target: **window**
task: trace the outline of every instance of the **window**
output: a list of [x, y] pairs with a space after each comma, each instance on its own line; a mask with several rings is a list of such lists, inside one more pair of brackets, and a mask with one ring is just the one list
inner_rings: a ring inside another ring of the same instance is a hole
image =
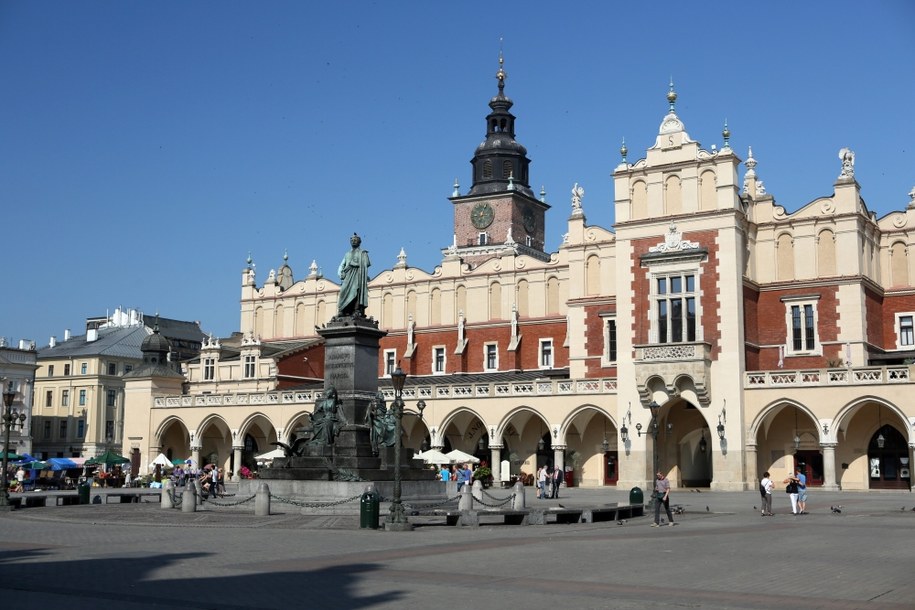
[[788, 331], [786, 354], [818, 354], [820, 350], [817, 332], [817, 304], [819, 297], [792, 298], [782, 298], [786, 306], [786, 327]]
[[65, 364], [64, 367], [64, 376], [69, 376], [70, 374], [70, 364]]
[[617, 358], [617, 336], [616, 319], [612, 317], [605, 320], [605, 344], [604, 355], [605, 361], [609, 363], [616, 362]]
[[483, 175], [482, 174], [483, 179], [490, 179], [493, 177], [492, 164], [491, 160], [484, 160], [482, 171]]
[[113, 376], [117, 375], [117, 367], [116, 363], [110, 362], [107, 365], [107, 373], [109, 376]]
[[54, 375], [54, 365], [49, 365], [48, 368], [48, 377], [53, 377]]
[[532, 243], [532, 238], [530, 235], [526, 235], [528, 236], [525, 236], [525, 245], [529, 247], [532, 247], [533, 241]]
[[244, 378], [250, 379], [255, 377], [255, 355], [246, 355], [244, 358]]
[[51, 440], [51, 420], [45, 420], [43, 424], [43, 440]]
[[116, 397], [117, 395], [116, 390], [107, 390], [106, 397], [106, 407], [114, 407], [116, 403]]
[[67, 424], [68, 423], [66, 419], [61, 419], [59, 423], [59, 440], [66, 440], [67, 438], [68, 427]]
[[896, 314], [897, 325], [897, 349], [912, 349], [915, 345], [915, 325], [913, 325], [914, 316], [910, 313], [904, 314]]
[[482, 232], [478, 234], [478, 245], [483, 246], [487, 245], [488, 243], [488, 237], [487, 233], [483, 232]]
[[484, 368], [487, 371], [493, 371], [498, 370], [498, 355], [497, 344], [491, 343], [484, 345], [484, 357], [485, 361]]
[[132, 365], [128, 364], [125, 364], [124, 366], [124, 370], [125, 374], [131, 372], [133, 368]]
[[81, 419], [77, 421], [77, 439], [85, 439], [85, 420]]
[[540, 368], [544, 369], [553, 368], [553, 343], [552, 339], [540, 339]]
[[86, 362], [82, 362], [81, 365], [81, 375], [84, 375], [88, 374], [88, 363]]
[[85, 389], [81, 389], [80, 391], [79, 389], [79, 397], [78, 401], [79, 406], [85, 406], [86, 404], [86, 391]]
[[385, 350], [384, 355], [384, 359], [385, 364], [384, 375], [389, 377], [396, 369], [396, 350]]
[[503, 179], [507, 179], [513, 175], [512, 161], [506, 159], [503, 163]]
[[51, 390], [47, 390], [46, 393], [46, 397], [45, 406], [48, 407], [52, 407], [53, 405], [53, 391]]
[[106, 440], [114, 441], [114, 423], [111, 419], [106, 421], [105, 432]]
[[61, 406], [66, 407], [70, 406], [69, 405], [69, 390], [67, 389], [63, 389], [61, 395]]
[[671, 274], [654, 276], [654, 327], [657, 343], [668, 343], [691, 342], [696, 341], [696, 315], [697, 293], [694, 273], [673, 273]]
[[204, 361], [204, 380], [213, 380], [215, 377], [215, 360], [212, 358], [205, 358]]
[[433, 347], [433, 374], [444, 374], [446, 371], [446, 354], [445, 347], [441, 346]]

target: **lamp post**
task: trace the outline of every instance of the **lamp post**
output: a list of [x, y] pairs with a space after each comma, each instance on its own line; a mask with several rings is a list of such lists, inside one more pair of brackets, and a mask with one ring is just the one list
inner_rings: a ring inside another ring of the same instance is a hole
[[16, 397], [17, 393], [13, 388], [13, 384], [11, 380], [3, 394], [3, 411], [2, 420], [5, 427], [4, 453], [2, 460], [2, 481], [0, 481], [0, 485], [2, 485], [2, 492], [0, 492], [0, 511], [7, 511], [12, 509], [9, 499], [8, 487], [9, 489], [8, 470], [7, 472], [9, 455], [10, 433], [12, 428], [24, 426], [26, 416], [24, 412], [19, 413], [11, 411], [12, 405]]
[[[657, 440], [659, 431], [658, 418], [658, 414], [660, 407], [656, 401], [652, 401], [648, 406], [651, 413], [651, 420], [649, 424], [649, 428], [645, 433], [646, 435], [651, 434], [653, 441], [653, 469], [651, 478], [652, 482], [659, 469], [659, 457]], [[641, 424], [638, 423], [636, 427], [640, 437], [642, 434]], [[651, 493], [652, 503], [655, 501], [655, 494]]]
[[394, 485], [393, 498], [385, 528], [393, 531], [405, 531], [413, 528], [408, 522], [403, 508], [401, 496], [401, 450], [402, 420], [404, 405], [402, 397], [402, 392], [407, 375], [399, 366], [391, 374], [392, 383], [394, 388], [395, 398], [391, 408], [395, 417], [397, 433], [394, 449]]

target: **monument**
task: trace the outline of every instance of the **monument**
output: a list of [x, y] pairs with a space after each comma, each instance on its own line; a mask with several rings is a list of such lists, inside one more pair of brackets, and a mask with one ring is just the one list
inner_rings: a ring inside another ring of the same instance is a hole
[[[336, 316], [316, 332], [325, 339], [324, 392], [316, 401], [310, 424], [295, 432], [296, 436], [287, 443], [276, 443], [285, 449], [286, 457], [274, 459], [272, 467], [261, 469], [259, 478], [266, 481], [275, 495], [283, 495], [282, 491], [314, 501], [349, 498], [363, 490], [368, 482], [372, 482], [383, 497], [390, 497], [394, 479], [395, 443], [401, 443], [401, 435], [378, 387], [379, 342], [387, 333], [379, 328], [377, 321], [365, 314], [368, 303], [368, 252], [361, 248], [361, 238], [355, 234], [350, 238], [351, 250], [346, 253], [338, 269], [341, 283]], [[400, 469], [405, 498], [444, 498], [444, 485], [435, 479], [435, 473], [412, 459], [413, 450], [402, 450]]]

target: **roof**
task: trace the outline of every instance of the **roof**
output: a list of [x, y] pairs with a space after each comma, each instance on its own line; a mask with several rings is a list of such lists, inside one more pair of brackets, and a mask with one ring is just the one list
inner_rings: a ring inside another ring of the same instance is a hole
[[148, 336], [148, 330], [142, 324], [128, 327], [104, 328], [97, 330], [97, 340], [88, 342], [87, 335], [75, 336], [68, 340], [57, 344], [53, 347], [47, 346], [38, 350], [38, 360], [59, 358], [104, 356], [142, 359], [142, 353], [140, 348], [144, 339]]

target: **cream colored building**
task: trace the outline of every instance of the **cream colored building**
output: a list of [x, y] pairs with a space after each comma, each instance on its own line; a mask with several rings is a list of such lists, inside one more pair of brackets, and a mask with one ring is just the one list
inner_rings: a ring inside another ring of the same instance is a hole
[[[854, 154], [843, 149], [832, 194], [789, 211], [766, 192], [751, 151], [744, 162], [732, 147], [726, 126], [721, 141], [707, 148], [688, 136], [672, 86], [651, 145], [632, 163], [625, 147], [613, 172], [615, 225], [607, 228], [587, 224], [585, 192], [577, 183], [555, 212], [566, 225], [564, 243], [555, 253], [542, 250], [549, 203], [531, 191], [526, 150], [515, 139], [515, 121], [500, 68], [498, 95], [491, 100], [485, 139], [474, 155], [471, 188], [464, 194], [455, 184], [451, 245], [442, 250], [442, 264], [430, 272], [411, 267], [404, 253], [371, 280], [368, 313], [386, 330], [378, 365], [379, 385], [391, 397], [388, 374], [398, 364], [407, 372], [405, 445], [462, 449], [490, 460], [499, 479], [549, 463], [572, 470], [575, 485], [645, 486], [656, 460], [675, 485], [730, 490], [754, 489], [763, 470], [779, 478], [796, 465], [805, 470], [812, 485], [833, 489], [910, 488], [915, 406], [907, 399], [915, 356], [913, 269], [907, 255], [915, 226], [915, 202], [879, 220], [868, 210], [854, 176]], [[208, 341], [186, 369], [185, 392], [174, 381], [148, 376], [128, 381], [124, 436], [143, 459], [161, 452], [239, 470], [304, 424], [323, 385], [323, 344], [315, 331], [336, 313], [337, 282], [318, 273], [316, 264], [299, 280], [286, 261], [260, 285], [251, 264], [242, 272], [240, 331], [231, 338]], [[658, 405], [655, 429], [649, 406]]]

